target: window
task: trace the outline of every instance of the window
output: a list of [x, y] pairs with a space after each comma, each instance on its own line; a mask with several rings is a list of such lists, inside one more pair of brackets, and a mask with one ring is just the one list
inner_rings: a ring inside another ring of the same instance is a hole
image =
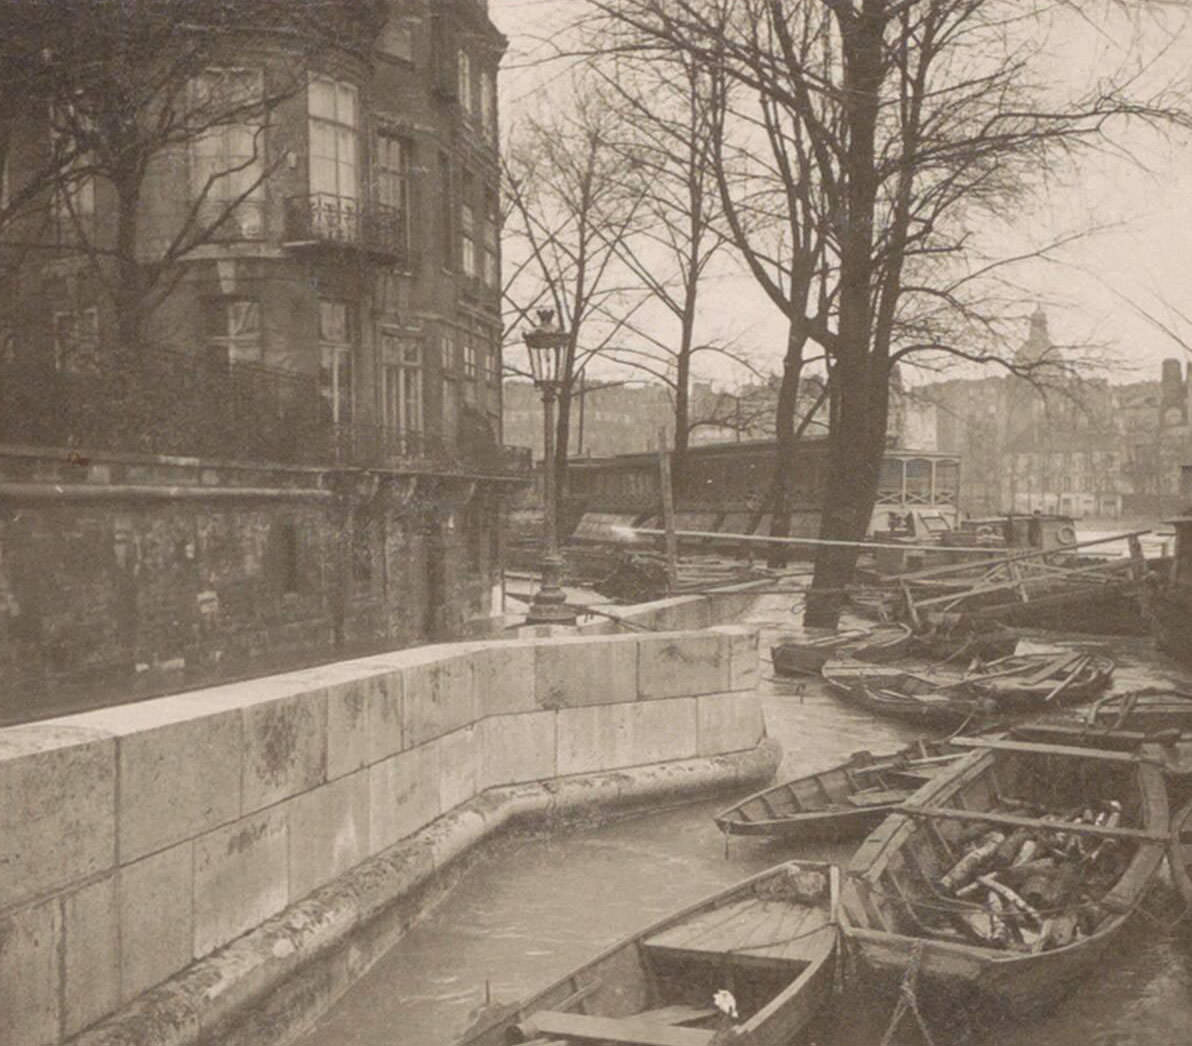
[[254, 299], [221, 298], [206, 303], [204, 309], [204, 328], [212, 358], [220, 362], [259, 362], [262, 357], [261, 324], [260, 302]]
[[465, 332], [462, 336], [463, 370], [464, 382], [463, 392], [465, 400], [469, 403], [474, 403], [476, 398], [476, 383], [479, 373], [476, 337], [470, 332]]
[[488, 343], [485, 359], [486, 378], [490, 385], [500, 385], [500, 348], [498, 336], [495, 332], [489, 332]]
[[382, 331], [383, 387], [385, 426], [405, 434], [421, 433], [424, 427], [422, 349], [421, 343], [415, 340], [401, 337], [388, 331]]
[[499, 288], [499, 255], [498, 250], [499, 208], [497, 191], [490, 188], [485, 191], [485, 218], [483, 234], [484, 247], [483, 262], [483, 277], [486, 285], [494, 289]]
[[484, 131], [492, 141], [497, 141], [496, 86], [496, 73], [486, 70], [481, 73], [480, 80], [480, 112], [481, 120]]
[[410, 194], [409, 178], [411, 146], [408, 140], [382, 132], [377, 138], [376, 159], [376, 179], [377, 201], [382, 207], [391, 209], [396, 218], [397, 246], [408, 247], [410, 204]]
[[356, 241], [359, 237], [359, 173], [358, 98], [357, 89], [352, 85], [324, 78], [314, 78], [308, 88], [309, 158], [309, 179], [312, 231], [329, 238]]
[[451, 185], [452, 172], [450, 159], [447, 154], [440, 152], [439, 157], [440, 227], [439, 232], [443, 268], [449, 270], [454, 269], [454, 218]]
[[99, 340], [99, 326], [98, 309], [93, 306], [81, 310], [56, 312], [53, 316], [55, 366], [60, 372], [77, 373], [85, 371], [96, 365]]
[[51, 113], [50, 128], [51, 144], [60, 181], [55, 190], [50, 202], [51, 215], [57, 227], [60, 239], [71, 233], [78, 232], [80, 226], [88, 223], [95, 213], [95, 178], [84, 170], [90, 161], [90, 154], [80, 150], [75, 146], [77, 132], [89, 130], [89, 121], [77, 114], [71, 106], [54, 109]]
[[197, 220], [219, 232], [247, 238], [261, 236], [264, 192], [264, 165], [262, 123], [254, 107], [261, 102], [263, 93], [262, 79], [259, 70], [207, 70], [191, 82], [191, 101], [194, 117], [211, 126], [190, 143], [190, 163], [191, 199], [198, 204]]
[[387, 19], [379, 39], [379, 47], [382, 53], [390, 57], [398, 58], [408, 61], [413, 61], [413, 33], [410, 20], [392, 12]]
[[472, 111], [472, 76], [470, 55], [462, 49], [457, 52], [457, 93], [459, 102], [464, 111], [468, 112]]
[[321, 299], [319, 305], [320, 366], [319, 383], [320, 392], [330, 409], [331, 420], [337, 424], [349, 424], [352, 419], [352, 364], [355, 339], [355, 317], [353, 308], [345, 301]]
[[465, 276], [472, 277], [477, 276], [476, 242], [475, 238], [476, 234], [473, 197], [474, 191], [474, 180], [470, 172], [464, 172], [462, 177], [460, 215], [461, 247], [461, 269]]

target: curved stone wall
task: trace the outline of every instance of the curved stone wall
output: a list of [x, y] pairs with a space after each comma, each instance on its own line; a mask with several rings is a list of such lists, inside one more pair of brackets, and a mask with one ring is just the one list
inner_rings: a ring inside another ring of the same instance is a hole
[[[540, 809], [543, 795], [589, 794], [597, 805], [622, 792], [653, 801], [715, 786], [742, 787], [773, 772], [776, 759], [760, 759], [765, 729], [756, 692], [758, 638], [752, 630], [732, 626], [704, 631], [528, 639], [424, 647], [126, 705], [0, 731], [0, 929], [0, 1011], [7, 1015], [0, 1041], [13, 1044], [194, 1042], [210, 1033], [212, 1013], [223, 1023], [310, 958], [311, 940], [281, 944], [285, 963], [236, 963], [237, 949], [274, 920], [300, 916], [303, 902], [399, 851], [424, 855], [423, 874], [431, 875], [514, 813], [491, 814], [494, 807], [559, 812], [555, 799]], [[164, 982], [198, 977], [212, 1011], [190, 1001], [172, 1020], [146, 1022], [145, 993]], [[647, 785], [626, 790], [624, 774], [646, 774]], [[399, 900], [393, 895], [364, 906], [371, 910]]]

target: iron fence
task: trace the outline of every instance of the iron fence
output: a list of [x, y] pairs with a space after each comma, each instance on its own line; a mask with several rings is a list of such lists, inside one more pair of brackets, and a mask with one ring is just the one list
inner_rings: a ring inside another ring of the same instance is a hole
[[502, 474], [529, 471], [529, 450], [446, 440], [423, 433], [398, 431], [378, 424], [335, 424], [314, 375], [154, 348], [137, 355], [94, 354], [67, 367], [57, 366], [52, 357], [28, 361], [0, 360], [0, 443], [253, 462]]

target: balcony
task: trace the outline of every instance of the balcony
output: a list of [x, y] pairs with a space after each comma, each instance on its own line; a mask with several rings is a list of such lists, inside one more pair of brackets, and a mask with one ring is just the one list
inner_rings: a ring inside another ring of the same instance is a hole
[[325, 193], [314, 193], [308, 195], [288, 197], [285, 201], [284, 228], [284, 245], [291, 248], [329, 246], [361, 250], [408, 269], [412, 268], [415, 259], [409, 248], [407, 216], [391, 206]]

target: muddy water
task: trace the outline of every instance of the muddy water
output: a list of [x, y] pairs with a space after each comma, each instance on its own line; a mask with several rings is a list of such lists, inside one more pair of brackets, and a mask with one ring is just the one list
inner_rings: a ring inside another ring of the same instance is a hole
[[[468, 873], [457, 888], [360, 981], [300, 1046], [448, 1046], [488, 990], [494, 999], [510, 1002], [539, 988], [601, 949], [674, 909], [792, 855], [847, 861], [851, 847], [829, 846], [793, 851], [788, 844], [736, 839], [726, 848], [710, 817], [724, 802], [703, 803], [558, 838], [512, 840]], [[1158, 1046], [1192, 1043], [1192, 926], [1171, 931], [1145, 918], [1137, 920], [1104, 978], [1085, 984], [1048, 1019], [966, 1039], [973, 1046]], [[819, 687], [769, 679], [764, 685], [768, 731], [784, 746], [780, 775], [790, 776], [829, 767], [859, 748], [888, 751], [914, 736], [911, 728], [875, 720], [839, 705]], [[1154, 663], [1142, 641], [1113, 641], [1120, 689], [1166, 679], [1192, 681]], [[890, 1004], [866, 1006], [862, 1000], [849, 1027], [819, 1046], [878, 1046], [890, 1021]], [[790, 629], [789, 600], [774, 596], [752, 618], [763, 627], [763, 651], [782, 628]], [[908, 1018], [892, 1042], [918, 1045], [923, 1041]], [[937, 1043], [958, 1040], [945, 1029], [935, 1029]]]

